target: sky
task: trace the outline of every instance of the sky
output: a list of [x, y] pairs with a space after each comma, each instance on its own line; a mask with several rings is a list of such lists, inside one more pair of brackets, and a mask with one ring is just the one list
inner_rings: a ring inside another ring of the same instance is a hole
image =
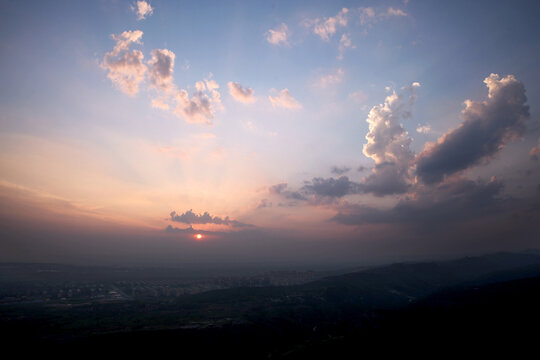
[[535, 1], [164, 1], [0, 1], [0, 261], [163, 266], [228, 263], [321, 264], [368, 264], [415, 259], [452, 257], [498, 251], [516, 251], [540, 247], [540, 80], [539, 3]]

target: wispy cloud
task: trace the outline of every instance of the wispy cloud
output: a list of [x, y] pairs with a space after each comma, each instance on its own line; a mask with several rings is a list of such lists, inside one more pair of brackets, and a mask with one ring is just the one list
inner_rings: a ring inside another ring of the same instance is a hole
[[360, 90], [358, 90], [354, 92], [349, 94], [348, 97], [350, 99], [359, 104], [365, 103], [368, 98], [368, 95], [364, 92]]
[[387, 17], [395, 16], [399, 16], [397, 17], [404, 16], [408, 16], [408, 14], [403, 11], [403, 10], [391, 7], [389, 7], [386, 12], [381, 16], [389, 16]]
[[346, 166], [332, 166], [331, 171], [332, 174], [341, 175], [342, 175], [350, 171], [351, 169], [350, 167]]
[[370, 27], [374, 24], [380, 21], [389, 19], [395, 17], [405, 17], [409, 15], [401, 9], [397, 8], [390, 7], [385, 10], [376, 10], [371, 7], [360, 7], [358, 10], [359, 14], [360, 24], [366, 27]]
[[365, 25], [363, 26], [369, 25], [374, 22], [376, 18], [375, 11], [372, 7], [362, 7], [358, 9], [360, 14], [359, 16], [361, 25]]
[[275, 45], [289, 45], [288, 38], [289, 34], [289, 30], [286, 24], [284, 23], [283, 23], [273, 29], [268, 30], [266, 38], [269, 43]]
[[352, 45], [350, 34], [342, 34], [339, 45], [338, 49], [339, 51], [338, 59], [343, 59], [345, 50], [348, 48], [354, 48], [356, 47]]
[[[269, 96], [269, 99], [273, 107], [279, 108], [294, 109], [299, 109], [303, 106], [295, 99], [292, 96], [287, 88], [280, 90], [278, 96]], [[278, 90], [272, 89], [274, 92]]]
[[429, 125], [419, 125], [416, 130], [418, 133], [427, 134], [431, 132], [431, 126]]
[[342, 68], [339, 68], [333, 73], [321, 76], [317, 81], [316, 85], [319, 87], [324, 88], [337, 84], [341, 83], [343, 81], [345, 72]]
[[308, 22], [307, 24], [313, 28], [313, 33], [319, 36], [323, 41], [329, 41], [331, 37], [335, 34], [338, 27], [346, 27], [348, 23], [347, 15], [349, 11], [347, 8], [344, 8], [339, 12], [335, 16], [322, 19], [322, 20], [318, 18]]
[[268, 192], [273, 195], [278, 195], [288, 199], [299, 200], [306, 200], [305, 196], [299, 192], [297, 191], [292, 191], [288, 190], [288, 184], [286, 183], [280, 183], [271, 186], [268, 188]]

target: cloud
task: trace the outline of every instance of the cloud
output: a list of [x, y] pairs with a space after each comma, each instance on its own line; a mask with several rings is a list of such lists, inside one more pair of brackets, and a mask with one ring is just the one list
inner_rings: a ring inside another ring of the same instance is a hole
[[[278, 107], [289, 109], [299, 109], [303, 106], [295, 99], [292, 96], [287, 88], [286, 88], [279, 91], [279, 96], [269, 96], [269, 99], [273, 107], [280, 108]], [[274, 91], [276, 89], [271, 89]]]
[[195, 85], [195, 90], [192, 96], [190, 98], [188, 91], [184, 89], [182, 89], [175, 94], [176, 106], [175, 113], [179, 116], [183, 118], [188, 122], [193, 123], [206, 124], [210, 125], [215, 115], [217, 108], [221, 107], [221, 98], [218, 90], [219, 86], [213, 79], [206, 79], [203, 81], [198, 81]]
[[301, 200], [306, 200], [306, 197], [299, 192], [297, 191], [291, 191], [287, 190], [288, 184], [286, 183], [281, 183], [269, 187], [269, 193], [275, 195], [279, 195], [288, 199]]
[[271, 202], [267, 199], [261, 199], [259, 203], [256, 208], [257, 209], [265, 208], [270, 207], [272, 207], [272, 202]]
[[176, 87], [173, 81], [173, 75], [175, 59], [175, 54], [171, 51], [167, 49], [156, 49], [151, 51], [151, 58], [148, 62], [148, 73], [150, 85], [150, 88], [155, 90], [158, 94], [157, 98], [152, 99], [152, 107], [163, 109], [169, 109], [169, 106], [167, 102], [170, 96], [176, 89]]
[[137, 1], [135, 5], [134, 3], [131, 7], [131, 10], [135, 12], [137, 14], [137, 18], [138, 20], [142, 20], [149, 16], [153, 14], [153, 9], [149, 3], [143, 0], [144, 1]]
[[369, 7], [361, 7], [360, 9], [359, 7], [360, 17], [360, 21], [361, 25], [368, 25], [375, 21], [375, 11], [373, 8]]
[[431, 126], [429, 125], [419, 125], [416, 130], [418, 133], [427, 134], [431, 132]]
[[349, 10], [347, 8], [343, 8], [337, 15], [333, 17], [325, 18], [324, 20], [316, 19], [312, 22], [313, 28], [313, 32], [318, 35], [321, 39], [325, 41], [329, 41], [330, 37], [334, 35], [336, 32], [337, 27], [347, 27], [347, 14]]
[[243, 88], [240, 83], [232, 82], [228, 82], [229, 92], [232, 97], [237, 101], [240, 102], [247, 104], [249, 103], [253, 103], [255, 100], [254, 95], [253, 97], [254, 91], [250, 88]]
[[359, 184], [351, 181], [349, 179], [347, 176], [342, 176], [336, 179], [332, 178], [323, 179], [319, 177], [313, 178], [311, 182], [303, 186], [302, 189], [305, 193], [315, 195], [319, 197], [339, 198], [349, 194], [355, 194], [359, 192], [360, 188]]
[[357, 103], [364, 103], [368, 99], [368, 95], [364, 92], [360, 90], [358, 90], [348, 95], [349, 99], [350, 99]]
[[[368, 116], [369, 131], [366, 136], [367, 142], [364, 146], [363, 151], [364, 155], [374, 160], [375, 164], [370, 175], [364, 177], [361, 183], [351, 181], [346, 175], [338, 178], [326, 178], [316, 177], [306, 183], [299, 191], [295, 192], [301, 198], [307, 199], [308, 195], [326, 198], [340, 198], [347, 195], [363, 193], [372, 193], [377, 196], [405, 193], [414, 181], [410, 173], [410, 169], [414, 162], [414, 154], [410, 148], [412, 140], [401, 123], [402, 119], [411, 118], [411, 108], [416, 98], [415, 89], [421, 86], [418, 82], [414, 82], [408, 89], [408, 96], [394, 92], [386, 97], [384, 103], [373, 107]], [[287, 184], [277, 184], [271, 191], [282, 195]], [[333, 174], [341, 175], [351, 169], [347, 167], [341, 168], [335, 167], [331, 170]], [[362, 166], [359, 171], [366, 170]]]
[[389, 7], [386, 12], [383, 16], [392, 17], [392, 16], [396, 16], [400, 17], [403, 16], [407, 16], [407, 13], [400, 9], [396, 9], [392, 7]]
[[332, 166], [331, 171], [331, 173], [338, 175], [341, 175], [346, 173], [350, 171], [351, 169], [350, 167], [344, 166]]
[[416, 99], [415, 88], [419, 87], [420, 83], [414, 83], [408, 88], [409, 92], [408, 100], [403, 94], [398, 94], [394, 91], [385, 99], [384, 103], [373, 107], [366, 120], [369, 125], [369, 131], [366, 136], [367, 142], [363, 148], [364, 155], [374, 160], [375, 164], [371, 174], [364, 179], [362, 186], [365, 192], [372, 192], [378, 196], [397, 193], [402, 193], [406, 191], [410, 181], [409, 169], [414, 159], [414, 154], [410, 149], [411, 139], [401, 123], [401, 119], [412, 117], [410, 109]]
[[269, 187], [269, 192], [273, 194], [280, 194], [287, 188], [288, 184], [286, 183], [281, 183]]
[[168, 110], [171, 96], [175, 102], [174, 113], [178, 116], [184, 118], [188, 123], [211, 124], [217, 110], [222, 109], [221, 96], [217, 82], [211, 78], [212, 74], [206, 79], [197, 82], [191, 96], [186, 89], [178, 89], [173, 80], [174, 65], [176, 56], [170, 49], [155, 49], [151, 51], [151, 59], [145, 64], [143, 60], [145, 55], [139, 50], [130, 51], [130, 46], [134, 43], [140, 44], [143, 32], [139, 30], [125, 31], [119, 35], [111, 35], [116, 44], [112, 51], [105, 53], [104, 59], [101, 66], [108, 71], [107, 75], [118, 88], [127, 94], [133, 96], [139, 92], [139, 86], [145, 79], [147, 73], [149, 80], [149, 89], [157, 91], [157, 97], [151, 100], [152, 107]]
[[288, 40], [288, 35], [289, 33], [287, 25], [283, 23], [273, 29], [268, 30], [266, 39], [270, 43], [274, 45], [289, 45]]
[[169, 105], [167, 102], [160, 98], [154, 98], [156, 99], [152, 99], [151, 104], [152, 107], [160, 109], [167, 110], [169, 109]]
[[138, 50], [129, 51], [131, 44], [135, 43], [140, 44], [140, 40], [143, 34], [139, 29], [132, 31], [125, 31], [119, 35], [110, 35], [117, 43], [111, 52], [106, 52], [102, 63], [101, 67], [108, 71], [107, 77], [122, 91], [128, 95], [133, 96], [137, 94], [139, 90], [139, 85], [144, 81], [147, 68], [143, 61], [144, 57], [143, 53]]
[[497, 74], [492, 74], [484, 80], [489, 91], [487, 100], [480, 102], [465, 100], [465, 108], [462, 113], [463, 122], [456, 128], [449, 131], [439, 138], [437, 143], [428, 143], [416, 159], [416, 172], [419, 178], [426, 183], [434, 183], [442, 181], [446, 176], [463, 171], [478, 164], [488, 161], [502, 149], [510, 141], [522, 135], [525, 128], [525, 121], [529, 116], [529, 109], [526, 104], [525, 87], [512, 74], [502, 78]]
[[[277, 184], [269, 187], [269, 193], [275, 195], [288, 199], [306, 201], [310, 201], [312, 204], [331, 203], [336, 199], [341, 198], [350, 194], [356, 194], [362, 191], [361, 184], [352, 181], [351, 182], [347, 176], [341, 176], [337, 178], [332, 177], [328, 178], [315, 177], [310, 181], [304, 181], [304, 185], [297, 191], [293, 191], [287, 190], [289, 184], [285, 183]], [[294, 206], [295, 204], [288, 204]]]
[[216, 216], [211, 216], [207, 211], [202, 214], [196, 214], [191, 209], [182, 214], [177, 214], [175, 210], [170, 213], [170, 219], [171, 221], [183, 223], [192, 225], [193, 224], [212, 224], [229, 226], [236, 227], [253, 227], [253, 225], [243, 223], [236, 220], [233, 220], [228, 217], [223, 218]]
[[148, 62], [148, 71], [150, 83], [150, 86], [160, 91], [169, 92], [174, 89], [173, 76], [175, 57], [175, 53], [167, 49], [156, 49], [151, 51], [151, 58]]
[[540, 139], [539, 137], [538, 142], [539, 144], [531, 149], [529, 153], [529, 154], [531, 158], [532, 159], [536, 161], [539, 159], [540, 153]]
[[202, 92], [198, 91], [190, 98], [188, 91], [183, 89], [177, 92], [175, 97], [177, 105], [175, 111], [176, 114], [184, 118], [188, 122], [193, 123], [210, 124], [215, 115], [215, 112], [212, 106], [210, 98]]
[[386, 11], [377, 11], [371, 7], [360, 7], [358, 10], [360, 14], [359, 16], [361, 25], [369, 28], [374, 24], [380, 21], [388, 19], [394, 17], [405, 17], [409, 15], [399, 8], [388, 7]]
[[337, 84], [342, 82], [344, 77], [344, 70], [340, 68], [334, 73], [332, 74], [325, 75], [319, 78], [316, 85], [322, 88], [325, 88], [329, 86]]
[[197, 230], [196, 230], [190, 225], [188, 228], [182, 229], [168, 225], [165, 229], [166, 232], [171, 233], [194, 233], [199, 231]]
[[338, 59], [343, 59], [343, 56], [345, 49], [350, 48], [354, 48], [356, 47], [352, 45], [352, 42], [349, 34], [342, 34], [342, 36], [340, 40], [339, 47], [338, 46], [339, 52]]
[[501, 196], [501, 192], [504, 187], [503, 183], [493, 178], [488, 182], [476, 181], [460, 178], [456, 178], [435, 186], [423, 186], [417, 187], [412, 195], [403, 198], [394, 206], [388, 209], [379, 209], [363, 205], [347, 205], [342, 207], [339, 212], [331, 220], [338, 223], [348, 225], [383, 224], [397, 224], [427, 226], [441, 224], [448, 224], [458, 221], [467, 221], [473, 218], [477, 218], [504, 211], [504, 204], [510, 200]]

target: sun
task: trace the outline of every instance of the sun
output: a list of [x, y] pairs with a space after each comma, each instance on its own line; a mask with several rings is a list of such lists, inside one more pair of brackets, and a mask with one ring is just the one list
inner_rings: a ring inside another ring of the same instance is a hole
[[202, 239], [203, 235], [202, 237], [202, 234], [196, 234], [195, 237], [197, 237], [195, 238], [199, 240]]

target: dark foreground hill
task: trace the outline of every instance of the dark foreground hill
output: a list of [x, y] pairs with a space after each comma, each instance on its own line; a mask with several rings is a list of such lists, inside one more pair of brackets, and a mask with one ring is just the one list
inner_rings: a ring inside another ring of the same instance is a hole
[[328, 278], [302, 285], [285, 287], [244, 287], [206, 292], [178, 298], [173, 301], [127, 300], [112, 302], [73, 304], [25, 304], [5, 305], [0, 308], [3, 344], [22, 349], [64, 351], [68, 354], [80, 352], [101, 354], [105, 351], [119, 351], [122, 355], [167, 352], [172, 351], [180, 356], [201, 357], [219, 356], [231, 358], [356, 358], [371, 355], [401, 355], [408, 353], [437, 357], [442, 354], [498, 353], [510, 350], [516, 353], [533, 346], [539, 333], [540, 313], [540, 256], [533, 254], [496, 254], [447, 262], [395, 264]]

